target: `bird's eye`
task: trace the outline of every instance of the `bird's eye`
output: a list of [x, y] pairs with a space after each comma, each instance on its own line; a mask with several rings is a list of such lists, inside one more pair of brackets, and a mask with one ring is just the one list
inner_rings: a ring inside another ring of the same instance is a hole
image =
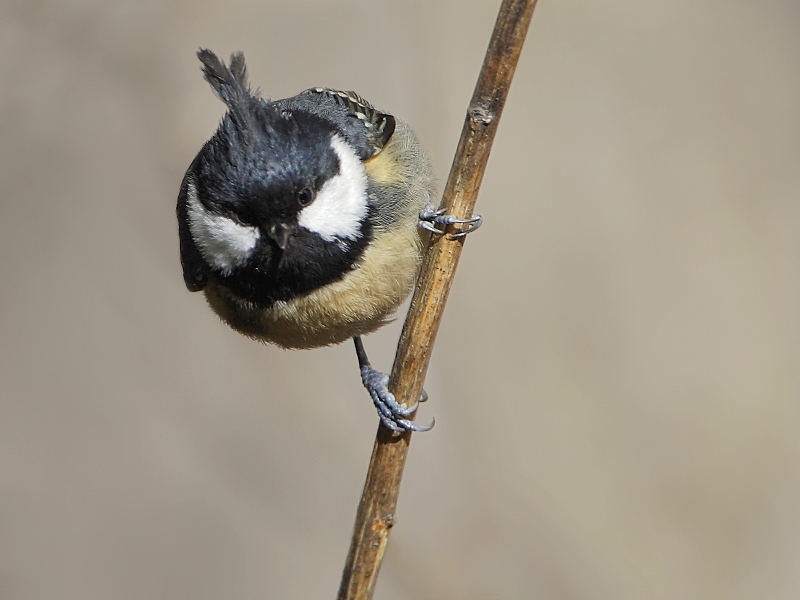
[[308, 206], [314, 199], [314, 191], [309, 187], [305, 187], [298, 192], [297, 197], [299, 205], [302, 207]]

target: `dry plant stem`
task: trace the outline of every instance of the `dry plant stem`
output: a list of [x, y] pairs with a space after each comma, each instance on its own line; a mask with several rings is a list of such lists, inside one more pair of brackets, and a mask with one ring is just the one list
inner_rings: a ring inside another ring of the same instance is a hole
[[[533, 12], [537, 0], [503, 0], [483, 65], [469, 108], [442, 201], [442, 208], [459, 218], [471, 217], [502, 111]], [[355, 526], [338, 596], [339, 600], [369, 600], [372, 596], [394, 516], [401, 479], [410, 440], [410, 431], [398, 436], [381, 424], [378, 431], [361, 500], [358, 509]], [[436, 235], [427, 249], [415, 291], [400, 339], [388, 387], [400, 403], [414, 404], [421, 394], [432, 348], [465, 238], [454, 239]]]

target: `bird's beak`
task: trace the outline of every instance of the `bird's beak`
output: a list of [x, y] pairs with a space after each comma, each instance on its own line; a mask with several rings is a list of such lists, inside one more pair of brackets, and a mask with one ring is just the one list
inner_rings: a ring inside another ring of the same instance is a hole
[[289, 241], [294, 232], [294, 225], [282, 220], [276, 220], [268, 227], [268, 235], [282, 251], [286, 249], [289, 243]]

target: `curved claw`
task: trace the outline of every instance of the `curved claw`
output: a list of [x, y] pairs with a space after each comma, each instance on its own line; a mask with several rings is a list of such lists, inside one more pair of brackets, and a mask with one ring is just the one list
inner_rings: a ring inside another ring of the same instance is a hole
[[389, 421], [382, 417], [381, 418], [382, 422], [393, 431], [400, 433], [407, 431], [420, 432], [430, 431], [435, 426], [435, 420], [433, 417], [431, 422], [427, 425], [420, 425], [412, 421], [402, 419], [395, 421]]
[[455, 239], [463, 237], [475, 231], [482, 225], [483, 221], [481, 215], [474, 215], [469, 219], [460, 219], [457, 221], [461, 224], [465, 224], [470, 225], [464, 229], [457, 233], [451, 235], [451, 239]]
[[434, 234], [441, 235], [445, 232], [438, 229], [431, 223], [429, 221], [420, 219], [418, 225], [420, 227]]
[[465, 236], [479, 228], [483, 221], [481, 215], [474, 215], [470, 218], [466, 219], [461, 219], [451, 215], [445, 214], [444, 209], [432, 210], [429, 206], [419, 212], [419, 226], [424, 229], [432, 233], [439, 235], [445, 234], [444, 230], [436, 228], [436, 224], [442, 225], [446, 228], [453, 225], [468, 225], [465, 229], [450, 235], [450, 239], [457, 239]]

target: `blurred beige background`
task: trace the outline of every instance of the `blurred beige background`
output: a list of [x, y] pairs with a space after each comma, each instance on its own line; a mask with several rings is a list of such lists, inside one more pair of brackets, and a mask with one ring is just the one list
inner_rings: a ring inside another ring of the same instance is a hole
[[[437, 418], [435, 431], [414, 437], [394, 530], [376, 594], [379, 599], [796, 599], [800, 594], [800, 10], [797, 0], [650, 3], [620, 0], [602, 3], [540, 0], [478, 202], [487, 224], [467, 244], [436, 349], [420, 419]], [[5, 600], [334, 598], [378, 419], [359, 381], [352, 345], [300, 353], [261, 346], [229, 331], [181, 281], [174, 204], [183, 172], [224, 111], [200, 75], [195, 49], [245, 50], [253, 83], [277, 99], [317, 84], [354, 90], [414, 125], [445, 179], [499, 1], [292, 1], [3, 0], [0, 13], [0, 596]], [[366, 341], [375, 365], [388, 370], [399, 330], [396, 323]]]

